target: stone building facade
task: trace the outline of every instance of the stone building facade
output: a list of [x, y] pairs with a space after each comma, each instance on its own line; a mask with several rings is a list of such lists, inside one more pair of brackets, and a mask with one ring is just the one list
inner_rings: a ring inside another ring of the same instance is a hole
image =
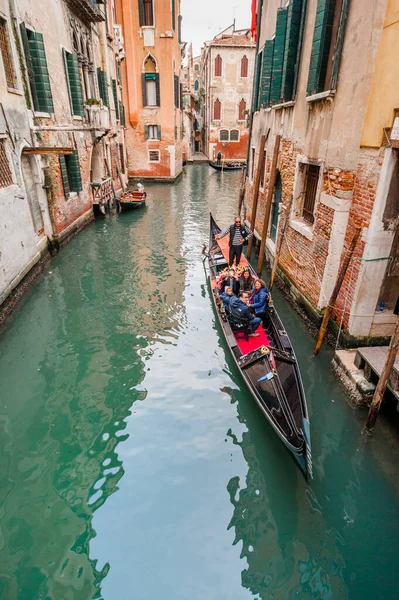
[[248, 136], [248, 115], [251, 105], [252, 85], [255, 55], [255, 44], [252, 40], [249, 30], [236, 30], [232, 26], [215, 36], [213, 40], [205, 43], [202, 52], [201, 77], [204, 87], [204, 100], [202, 110], [204, 121], [204, 146], [203, 150], [211, 160], [215, 159], [220, 151], [224, 159], [245, 160], [247, 156]]
[[68, 0], [33, 3], [26, 0], [0, 0], [1, 49], [0, 76], [2, 110], [0, 120], [1, 166], [0, 189], [0, 303], [7, 298], [21, 281], [46, 253], [48, 242], [59, 244], [93, 218], [93, 204], [98, 204], [103, 212], [127, 179], [123, 174], [126, 164], [124, 147], [123, 108], [116, 66], [123, 57], [123, 36], [119, 27], [114, 30], [114, 0], [109, 0], [101, 7], [91, 0]]
[[181, 60], [181, 29], [180, 0], [116, 0], [118, 21], [123, 24], [125, 42], [126, 60], [122, 67], [122, 74], [124, 101], [127, 109], [126, 120], [126, 139], [128, 158], [128, 175], [133, 178], [173, 181], [182, 172], [182, 94], [180, 78]]
[[182, 69], [183, 110], [183, 133], [182, 146], [183, 160], [192, 161], [194, 153], [202, 152], [202, 139], [203, 121], [201, 113], [201, 104], [203, 96], [203, 85], [201, 77], [201, 57], [192, 57], [192, 47], [191, 43], [184, 57], [184, 65]]
[[[279, 264], [280, 272], [297, 296], [316, 314], [326, 306], [336, 282], [340, 266], [357, 227], [361, 227], [361, 235], [336, 303], [333, 316], [338, 326], [357, 339], [390, 335], [395, 321], [393, 311], [399, 288], [398, 254], [399, 176], [398, 150], [390, 136], [399, 97], [399, 65], [395, 57], [394, 37], [399, 31], [398, 5], [392, 0], [377, 0], [373, 11], [365, 10], [362, 0], [345, 0], [337, 2], [290, 0], [283, 8], [278, 0], [272, 0], [258, 7], [259, 37], [254, 89], [246, 200], [246, 216], [251, 215], [261, 136], [266, 134], [265, 171], [261, 174], [256, 226], [258, 232], [262, 230], [265, 213], [265, 204], [276, 136], [281, 135], [277, 175], [270, 217], [266, 256], [272, 261], [278, 241], [282, 243]], [[292, 197], [287, 229], [282, 239], [280, 213], [285, 212]]]

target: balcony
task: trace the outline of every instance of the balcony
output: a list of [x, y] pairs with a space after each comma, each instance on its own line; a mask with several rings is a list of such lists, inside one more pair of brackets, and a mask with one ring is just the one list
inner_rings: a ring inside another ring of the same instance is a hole
[[96, 22], [100, 22], [105, 20], [105, 16], [99, 9], [97, 5], [98, 4], [97, 0], [65, 0], [73, 12], [83, 21], [87, 23]]
[[89, 126], [94, 131], [95, 137], [102, 137], [105, 133], [109, 131], [110, 127], [110, 119], [109, 110], [106, 106], [94, 105], [86, 105], [85, 107], [86, 119]]

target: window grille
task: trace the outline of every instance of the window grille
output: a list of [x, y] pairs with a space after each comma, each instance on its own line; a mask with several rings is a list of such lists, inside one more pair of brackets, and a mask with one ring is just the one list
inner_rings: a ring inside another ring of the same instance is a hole
[[158, 150], [150, 150], [149, 153], [149, 162], [159, 162], [160, 160], [160, 154]]
[[220, 141], [228, 141], [229, 139], [229, 131], [224, 129], [223, 129], [221, 130], [220, 131]]
[[304, 201], [303, 205], [302, 214], [303, 219], [311, 224], [315, 223], [314, 222], [314, 211], [316, 199], [320, 169], [320, 167], [316, 165], [308, 165], [306, 171], [304, 193]]
[[15, 73], [12, 58], [12, 56], [6, 21], [0, 18], [0, 48], [3, 62], [7, 85], [10, 88], [15, 89], [17, 86]]
[[10, 169], [5, 147], [5, 140], [0, 138], [0, 188], [10, 187], [13, 183], [12, 174]]

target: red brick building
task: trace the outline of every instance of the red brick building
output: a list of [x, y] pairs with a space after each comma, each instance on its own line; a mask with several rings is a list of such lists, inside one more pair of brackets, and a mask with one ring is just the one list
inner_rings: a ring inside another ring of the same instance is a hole
[[[398, 249], [399, 179], [398, 151], [390, 137], [399, 90], [397, 61], [393, 64], [394, 43], [389, 41], [398, 23], [392, 1], [379, 2], [372, 21], [360, 0], [350, 0], [330, 4], [319, 0], [291, 0], [281, 9], [279, 0], [273, 0], [258, 8], [259, 38], [254, 83], [253, 111], [246, 202], [247, 215], [251, 215], [261, 136], [269, 132], [265, 149], [265, 170], [261, 174], [256, 226], [258, 232], [262, 230], [265, 213], [265, 204], [276, 136], [281, 135], [277, 175], [270, 217], [266, 253], [269, 260], [273, 259], [278, 241], [282, 243], [279, 264], [280, 272], [297, 297], [317, 313], [326, 306], [336, 282], [340, 265], [357, 227], [361, 227], [361, 235], [334, 309], [333, 318], [347, 333], [360, 339], [391, 334], [395, 320], [393, 310], [399, 288]], [[293, 198], [286, 231], [282, 240], [280, 214]]]
[[201, 64], [201, 77], [204, 87], [204, 102], [203, 106], [204, 128], [204, 139], [203, 150], [211, 160], [216, 158], [220, 151], [223, 159], [245, 160], [247, 155], [248, 139], [248, 116], [251, 104], [251, 99], [255, 52], [255, 44], [252, 40], [249, 30], [236, 31], [232, 26], [219, 34], [210, 42], [206, 42], [203, 48]]

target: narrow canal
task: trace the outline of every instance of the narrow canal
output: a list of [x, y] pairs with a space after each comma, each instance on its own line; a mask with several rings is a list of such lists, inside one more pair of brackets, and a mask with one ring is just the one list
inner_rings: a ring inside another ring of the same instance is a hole
[[371, 445], [361, 437], [363, 416], [352, 411], [330, 369], [331, 352], [325, 349], [316, 360], [311, 357], [313, 340], [297, 316], [276, 293], [275, 301], [295, 346], [301, 367], [311, 416], [315, 480], [308, 486], [243, 386], [216, 325], [202, 266], [201, 245], [207, 238], [210, 209], [223, 227], [230, 223], [236, 205], [239, 177], [231, 172], [222, 176], [204, 166], [191, 166], [176, 185], [151, 185], [147, 208], [134, 213], [111, 216], [94, 222], [48, 264], [44, 275], [27, 294], [0, 332], [0, 455], [2, 479], [0, 493], [0, 598], [15, 600], [117, 600], [128, 599], [147, 600], [344, 599], [392, 599], [398, 597], [396, 572], [399, 525], [396, 484], [391, 482], [393, 465], [379, 458], [386, 451], [384, 439], [378, 434]]

